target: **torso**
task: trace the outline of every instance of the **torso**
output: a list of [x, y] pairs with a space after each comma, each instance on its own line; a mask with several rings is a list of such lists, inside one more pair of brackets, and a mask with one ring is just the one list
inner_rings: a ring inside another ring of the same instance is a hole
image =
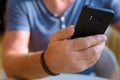
[[[31, 3], [31, 6], [32, 4], [31, 9], [29, 13], [31, 13], [28, 15], [33, 15], [28, 17], [30, 17], [31, 29], [31, 37], [30, 44], [32, 51], [34, 51], [46, 49], [49, 42], [50, 36], [61, 29], [63, 25], [64, 26], [75, 25], [78, 19], [78, 18], [83, 6], [86, 5], [90, 5], [100, 7], [105, 7], [104, 4], [100, 4], [102, 3], [102, 1], [94, 0], [74, 0], [76, 1], [72, 4], [71, 5], [66, 11], [63, 15], [63, 16], [59, 16], [55, 17], [46, 7], [43, 3], [42, 0], [40, 1], [36, 0]], [[94, 4], [91, 2], [89, 1], [97, 1], [95, 2], [99, 4]], [[63, 17], [66, 19], [63, 21], [61, 19]], [[37, 4], [38, 2], [38, 6]], [[32, 10], [34, 11], [31, 11]]]

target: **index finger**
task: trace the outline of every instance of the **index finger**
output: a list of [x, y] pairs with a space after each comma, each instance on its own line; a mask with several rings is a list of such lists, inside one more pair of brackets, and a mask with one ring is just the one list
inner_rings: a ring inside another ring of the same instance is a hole
[[106, 41], [107, 39], [108, 38], [104, 35], [96, 35], [94, 36], [90, 36], [83, 38], [78, 38], [70, 40], [69, 39], [69, 43], [70, 43], [73, 50], [81, 50], [86, 49], [90, 47], [94, 46]]

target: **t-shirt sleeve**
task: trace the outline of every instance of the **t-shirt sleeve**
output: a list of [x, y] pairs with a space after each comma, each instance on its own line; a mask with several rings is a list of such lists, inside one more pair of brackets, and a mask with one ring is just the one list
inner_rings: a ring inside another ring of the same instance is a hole
[[8, 0], [7, 9], [7, 11], [6, 16], [7, 14], [6, 18], [7, 16], [6, 20], [7, 18], [6, 30], [25, 30], [30, 31], [30, 27], [28, 17], [27, 8], [25, 4], [25, 0]]
[[110, 9], [112, 9], [115, 13], [114, 20], [113, 18], [113, 23], [118, 22], [116, 21], [120, 21], [120, 0], [110, 0]]

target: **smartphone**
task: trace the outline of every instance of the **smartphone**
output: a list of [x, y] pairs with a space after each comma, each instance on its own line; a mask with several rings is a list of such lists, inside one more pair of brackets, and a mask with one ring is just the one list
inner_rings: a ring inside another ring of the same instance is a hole
[[94, 7], [86, 5], [87, 6], [84, 6], [80, 15], [78, 19], [78, 21], [75, 27], [75, 31], [72, 37], [71, 38], [71, 39], [80, 37], [84, 37], [98, 34], [104, 34], [104, 33], [111, 22], [114, 16], [114, 11], [107, 9]]

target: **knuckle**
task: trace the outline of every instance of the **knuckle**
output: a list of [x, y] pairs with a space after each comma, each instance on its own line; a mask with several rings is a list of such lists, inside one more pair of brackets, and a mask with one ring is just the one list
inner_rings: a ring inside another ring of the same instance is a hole
[[92, 49], [93, 55], [96, 55], [97, 54], [99, 50], [95, 48]]
[[89, 46], [89, 41], [85, 38], [80, 38], [79, 41], [82, 45], [80, 45], [84, 48], [88, 48]]
[[94, 65], [97, 61], [97, 58], [95, 56], [92, 60], [92, 62]]
[[96, 61], [99, 60], [100, 56], [101, 51], [100, 53], [99, 51], [99, 53], [97, 53], [95, 59]]
[[95, 63], [95, 61], [99, 59], [99, 54], [100, 52], [95, 48], [93, 48], [92, 51], [88, 51], [92, 53], [90, 54], [89, 55], [90, 61], [91, 63]]
[[89, 44], [90, 41], [85, 38], [77, 38], [79, 39], [75, 39], [73, 42], [73, 49], [78, 50], [88, 48], [90, 43]]
[[91, 65], [95, 64], [97, 60], [96, 60], [94, 56], [93, 58], [91, 58], [90, 62], [89, 60], [89, 65]]
[[92, 58], [92, 62], [95, 63], [99, 60], [99, 53], [94, 53], [94, 57]]
[[89, 46], [90, 40], [88, 39], [84, 39], [83, 41], [85, 49], [86, 48], [90, 47]]

